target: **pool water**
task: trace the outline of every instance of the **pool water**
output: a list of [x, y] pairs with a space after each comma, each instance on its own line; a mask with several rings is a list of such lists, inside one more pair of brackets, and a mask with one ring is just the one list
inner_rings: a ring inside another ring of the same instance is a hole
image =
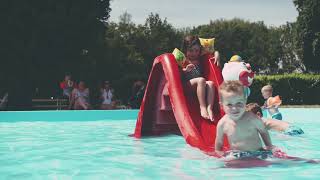
[[[240, 169], [230, 168], [225, 168], [224, 163], [203, 153], [199, 150], [186, 144], [183, 137], [175, 135], [137, 139], [127, 136], [133, 133], [138, 111], [52, 111], [30, 112], [0, 112], [0, 179], [107, 179], [111, 178], [120, 179], [249, 179], [318, 179], [320, 165], [301, 162], [284, 162], [271, 165], [267, 167], [244, 168]], [[305, 132], [303, 136], [293, 137], [271, 132], [273, 143], [291, 155], [305, 158], [320, 159], [320, 142], [318, 138], [320, 134], [320, 109], [281, 109], [284, 119], [302, 128]]]

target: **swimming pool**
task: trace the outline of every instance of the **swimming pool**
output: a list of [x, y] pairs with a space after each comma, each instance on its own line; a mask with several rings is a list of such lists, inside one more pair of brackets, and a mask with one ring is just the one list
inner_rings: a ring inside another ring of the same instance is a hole
[[[183, 137], [174, 135], [159, 137], [137, 139], [127, 136], [133, 133], [138, 111], [132, 110], [119, 110], [115, 111], [44, 111], [22, 112], [0, 112], [0, 179], [105, 179], [109, 178], [124, 179], [249, 179], [269, 179], [273, 178], [280, 179], [317, 179], [320, 175], [319, 164], [310, 164], [299, 162], [287, 162], [264, 167], [238, 169], [224, 168], [224, 163], [206, 155], [197, 149], [186, 144]], [[318, 138], [320, 134], [320, 109], [281, 109], [286, 120], [302, 128], [305, 132], [304, 136], [292, 137], [271, 132], [273, 143], [292, 155], [307, 158], [320, 158], [320, 142]]]

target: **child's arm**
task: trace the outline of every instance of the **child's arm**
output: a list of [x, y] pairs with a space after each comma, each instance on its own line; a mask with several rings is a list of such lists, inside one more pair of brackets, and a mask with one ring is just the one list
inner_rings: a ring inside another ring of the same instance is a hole
[[273, 146], [271, 140], [269, 133], [265, 125], [262, 120], [262, 119], [257, 118], [254, 122], [255, 122], [259, 133], [264, 143], [267, 148], [268, 149], [272, 149]]
[[223, 154], [222, 148], [223, 146], [223, 134], [224, 136], [223, 127], [223, 120], [221, 120], [218, 122], [217, 129], [215, 143], [215, 151], [218, 155], [222, 156]]
[[273, 145], [272, 144], [270, 136], [267, 129], [265, 127], [261, 119], [258, 119], [261, 121], [255, 121], [258, 122], [257, 124], [261, 137], [263, 140], [267, 150], [271, 150], [274, 156], [280, 158], [286, 158], [287, 156], [287, 154], [283, 152], [277, 147]]
[[215, 51], [214, 54], [215, 59], [214, 64], [218, 66], [219, 68], [220, 66], [220, 56], [218, 51]]
[[192, 64], [188, 64], [183, 68], [181, 69], [185, 72], [190, 72], [195, 66]]
[[264, 123], [268, 130], [271, 129], [276, 131], [281, 132], [285, 131], [289, 126], [289, 123], [285, 121], [281, 121], [273, 119], [266, 119], [264, 122]]
[[279, 107], [279, 105], [271, 105], [266, 107], [265, 105], [264, 108], [265, 109], [278, 109]]

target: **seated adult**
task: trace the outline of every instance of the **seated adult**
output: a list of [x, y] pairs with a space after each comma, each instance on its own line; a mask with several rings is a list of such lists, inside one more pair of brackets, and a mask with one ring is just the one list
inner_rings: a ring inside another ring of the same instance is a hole
[[70, 107], [73, 107], [73, 109], [78, 110], [84, 110], [91, 109], [91, 107], [89, 99], [89, 88], [87, 88], [85, 83], [84, 81], [80, 81], [77, 88], [74, 88], [71, 94]]
[[72, 81], [71, 76], [72, 75], [65, 75], [64, 81], [60, 82], [60, 87], [63, 91], [62, 95], [70, 100], [71, 95], [73, 88], [77, 87], [76, 86], [76, 84]]
[[113, 92], [114, 92], [109, 81], [105, 81], [103, 84], [102, 88], [100, 90], [100, 97], [102, 101], [100, 107], [100, 109], [107, 110], [114, 109], [113, 96]]

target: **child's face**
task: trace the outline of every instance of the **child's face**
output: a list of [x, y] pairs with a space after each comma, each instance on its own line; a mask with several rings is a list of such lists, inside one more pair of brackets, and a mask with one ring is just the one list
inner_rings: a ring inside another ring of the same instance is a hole
[[246, 101], [247, 101], [243, 94], [236, 93], [230, 92], [222, 92], [222, 105], [225, 112], [232, 120], [238, 120], [241, 118], [245, 111], [246, 105]]
[[187, 50], [186, 55], [187, 59], [191, 60], [192, 61], [198, 60], [198, 59], [200, 55], [200, 49], [201, 49], [199, 45], [193, 45], [192, 47]]
[[272, 90], [264, 90], [261, 92], [264, 99], [267, 99], [272, 96]]

